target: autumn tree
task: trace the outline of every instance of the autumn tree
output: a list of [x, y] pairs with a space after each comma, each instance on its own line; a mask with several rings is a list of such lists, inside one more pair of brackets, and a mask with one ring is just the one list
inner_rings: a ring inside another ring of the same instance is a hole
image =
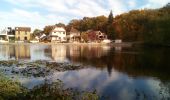
[[49, 34], [55, 26], [56, 25], [48, 25], [50, 26], [45, 26], [44, 31], [45, 34], [48, 35], [49, 35]]

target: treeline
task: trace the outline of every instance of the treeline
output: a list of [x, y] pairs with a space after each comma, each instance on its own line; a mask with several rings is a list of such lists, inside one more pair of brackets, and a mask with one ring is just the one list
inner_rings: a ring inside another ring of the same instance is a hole
[[44, 29], [44, 33], [48, 34], [53, 27], [56, 26], [60, 26], [65, 27], [68, 33], [72, 27], [73, 28], [74, 28], [81, 32], [84, 32], [88, 30], [99, 30], [107, 34], [109, 38], [110, 39], [114, 40], [115, 39], [122, 39], [123, 41], [132, 42], [141, 42], [149, 44], [166, 44], [164, 45], [170, 44], [170, 3], [167, 4], [167, 5], [162, 8], [158, 9], [151, 9], [137, 10], [133, 10], [127, 13], [122, 14], [115, 17], [113, 17], [112, 10], [110, 13], [108, 17], [103, 16], [91, 17], [85, 17], [82, 19], [74, 19], [69, 22], [68, 25], [62, 24], [64, 23], [59, 23], [55, 25], [50, 26], [46, 26]]
[[98, 31], [98, 30], [102, 32], [107, 33], [108, 37], [111, 39], [115, 38], [114, 35], [115, 35], [114, 31], [113, 22], [114, 18], [113, 17], [112, 10], [107, 18], [106, 16], [105, 18], [104, 14], [103, 16], [91, 17], [92, 18], [88, 17], [83, 17], [85, 18], [77, 20], [75, 19], [70, 21], [70, 22], [67, 26], [66, 28], [69, 32], [72, 27], [80, 31], [80, 32], [84, 32], [90, 30]]
[[124, 40], [125, 41], [140, 41], [148, 44], [163, 45], [169, 45], [170, 43], [170, 3], [169, 3], [164, 7], [159, 9], [155, 9], [135, 10], [128, 12], [130, 13], [125, 13], [121, 15], [115, 17], [114, 20], [113, 25], [115, 30], [116, 38], [120, 38]]
[[[51, 25], [45, 26], [44, 30], [43, 28], [43, 33], [47, 34], [48, 35], [52, 29], [56, 26], [63, 27], [65, 27], [66, 31], [69, 33], [71, 29], [72, 28], [76, 29], [82, 33], [83, 32], [85, 32], [89, 30], [100, 31], [106, 33], [108, 33], [109, 38], [111, 39], [115, 38], [114, 35], [113, 20], [113, 16], [112, 11], [111, 11], [108, 17], [103, 16], [105, 15], [94, 17], [85, 17], [82, 19], [74, 19], [69, 22], [68, 25], [66, 25], [62, 23], [58, 23], [55, 25]], [[37, 29], [32, 33], [37, 34], [38, 34], [40, 30]]]

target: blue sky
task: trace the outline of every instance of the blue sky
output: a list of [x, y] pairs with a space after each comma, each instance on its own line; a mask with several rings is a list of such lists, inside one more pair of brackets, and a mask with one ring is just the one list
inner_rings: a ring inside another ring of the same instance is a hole
[[112, 11], [115, 16], [122, 13], [127, 12], [130, 10], [134, 9], [155, 8], [159, 8], [167, 4], [170, 0], [1, 0], [0, 3], [0, 28], [11, 26], [13, 27], [18, 26], [28, 26], [34, 28], [32, 29], [38, 28], [42, 29], [44, 26], [48, 25], [52, 25], [57, 23], [60, 22], [67, 24], [70, 20], [79, 18], [83, 18], [85, 16], [93, 17], [94, 16], [103, 15], [108, 16], [108, 15], [111, 9]]

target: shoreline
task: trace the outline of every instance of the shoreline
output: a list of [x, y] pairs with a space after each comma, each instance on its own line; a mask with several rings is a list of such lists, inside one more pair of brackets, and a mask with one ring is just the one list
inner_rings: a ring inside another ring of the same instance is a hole
[[107, 44], [101, 43], [45, 43], [41, 42], [39, 43], [0, 43], [0, 45], [76, 45], [80, 46], [78, 45], [83, 46], [106, 46], [106, 45], [110, 46], [114, 46], [117, 47], [115, 46], [126, 47], [132, 47], [133, 45], [134, 44], [130, 42], [116, 43], [111, 43]]

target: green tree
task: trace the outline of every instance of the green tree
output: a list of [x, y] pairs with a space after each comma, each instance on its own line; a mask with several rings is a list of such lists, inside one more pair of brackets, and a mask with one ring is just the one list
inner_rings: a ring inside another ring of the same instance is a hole
[[38, 35], [43, 31], [39, 29], [35, 29], [33, 32], [33, 34], [32, 34], [34, 37]]
[[56, 25], [48, 25], [50, 26], [45, 26], [44, 31], [45, 34], [48, 35], [49, 35], [49, 34], [53, 29], [55, 26]]
[[109, 16], [108, 17], [108, 21], [106, 29], [107, 34], [109, 39], [115, 39], [115, 33], [113, 25], [113, 19], [114, 21], [113, 16], [112, 10], [111, 9]]
[[111, 24], [113, 23], [113, 14], [111, 9], [109, 16], [108, 17], [108, 23]]
[[55, 26], [60, 27], [64, 27], [65, 29], [66, 25], [63, 23], [59, 23], [55, 24]]

